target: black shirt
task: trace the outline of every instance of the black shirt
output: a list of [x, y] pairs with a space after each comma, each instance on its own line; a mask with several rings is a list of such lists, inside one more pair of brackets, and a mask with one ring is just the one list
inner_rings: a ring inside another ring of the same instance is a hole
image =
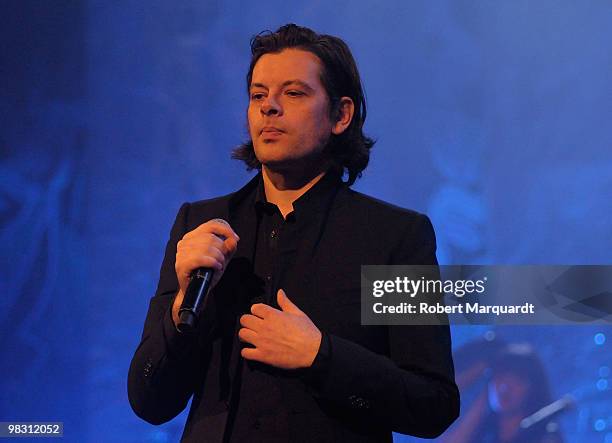
[[[303, 276], [310, 271], [305, 264], [309, 262], [321, 237], [333, 198], [342, 183], [340, 175], [328, 172], [316, 184], [293, 203], [294, 210], [284, 218], [276, 205], [267, 201], [262, 179], [256, 189], [254, 201], [257, 217], [257, 233], [253, 264], [255, 275], [260, 284], [258, 293], [253, 294], [252, 303], [265, 303], [279, 310], [276, 293], [283, 288], [290, 300], [292, 283], [302, 280]], [[223, 440], [233, 442], [250, 441], [289, 441], [288, 415], [291, 411], [291, 405], [284, 399], [279, 377], [287, 376], [287, 372], [255, 361], [243, 360], [239, 368], [241, 376], [239, 381], [240, 387], [230, 399], [230, 415]], [[329, 341], [325, 332], [321, 331], [323, 335], [319, 352], [308, 372], [311, 378], [324, 377], [329, 350]]]

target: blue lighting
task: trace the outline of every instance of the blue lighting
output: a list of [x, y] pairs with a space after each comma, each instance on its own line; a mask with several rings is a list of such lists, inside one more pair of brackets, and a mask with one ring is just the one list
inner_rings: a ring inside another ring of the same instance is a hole
[[606, 338], [605, 334], [601, 333], [597, 333], [594, 337], [594, 341], [596, 345], [602, 345], [605, 343], [606, 339]]
[[612, 433], [607, 433], [609, 434], [606, 434], [604, 441], [604, 443], [612, 443]]
[[149, 434], [152, 442], [159, 443], [165, 443], [169, 441], [168, 439], [168, 435], [166, 432], [159, 430], [154, 430]]
[[599, 369], [599, 376], [603, 378], [608, 377], [610, 374], [610, 368], [607, 366], [601, 366]]
[[595, 421], [594, 425], [594, 429], [599, 432], [603, 431], [605, 429], [606, 425], [605, 420], [601, 419], [599, 419]]
[[608, 386], [608, 382], [607, 380], [602, 378], [598, 380], [596, 385], [598, 390], [602, 391], [606, 390]]

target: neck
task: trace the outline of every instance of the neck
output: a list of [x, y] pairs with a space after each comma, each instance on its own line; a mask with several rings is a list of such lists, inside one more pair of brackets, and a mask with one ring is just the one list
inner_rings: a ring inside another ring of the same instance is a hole
[[280, 210], [284, 218], [289, 213], [293, 211], [293, 202], [303, 195], [323, 177], [327, 170], [312, 172], [303, 171], [301, 174], [285, 174], [281, 172], [276, 172], [262, 164], [262, 174], [266, 198], [271, 203], [275, 204]]

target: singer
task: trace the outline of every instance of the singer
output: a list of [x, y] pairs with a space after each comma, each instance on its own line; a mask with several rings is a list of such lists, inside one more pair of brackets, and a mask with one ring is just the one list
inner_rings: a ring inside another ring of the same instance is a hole
[[[448, 326], [361, 326], [360, 321], [360, 265], [365, 264], [437, 264], [434, 230], [426, 215], [402, 209], [351, 190], [351, 186], [367, 166], [373, 141], [362, 133], [367, 111], [359, 74], [349, 47], [340, 39], [291, 24], [255, 37], [251, 43], [252, 57], [247, 77], [249, 140], [232, 154], [258, 173], [245, 187], [227, 196], [181, 206], [168, 241], [155, 296], [151, 299], [140, 344], [131, 362], [128, 379], [129, 400], [136, 415], [155, 425], [172, 420], [192, 400], [182, 442], [392, 442], [392, 431], [427, 438], [439, 436], [459, 415], [459, 395], [455, 382]], [[193, 333], [178, 332], [179, 313], [192, 272], [200, 267], [213, 270], [211, 289]]]

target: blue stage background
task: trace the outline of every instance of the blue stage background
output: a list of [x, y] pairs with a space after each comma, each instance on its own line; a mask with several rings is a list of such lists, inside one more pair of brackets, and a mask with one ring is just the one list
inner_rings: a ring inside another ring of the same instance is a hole
[[[366, 131], [377, 139], [370, 166], [355, 188], [382, 199], [429, 214], [436, 228], [441, 263], [526, 264], [612, 264], [612, 5], [606, 2], [542, 1], [487, 2], [479, 1], [299, 2], [148, 1], [103, 2], [14, 0], [2, 2], [0, 74], [0, 290], [0, 420], [65, 421], [65, 442], [177, 442], [187, 414], [156, 428], [133, 415], [127, 400], [126, 375], [154, 289], [169, 228], [181, 203], [221, 195], [237, 189], [250, 178], [241, 164], [230, 159], [230, 149], [245, 139], [245, 79], [249, 58], [248, 39], [260, 31], [293, 22], [343, 37], [353, 50], [363, 78], [369, 107]], [[571, 391], [578, 395], [578, 407], [562, 416], [561, 427], [567, 442], [612, 442], [612, 395], [609, 387], [612, 327], [496, 327], [492, 332], [503, 340], [531, 342], [543, 359], [556, 397]], [[453, 328], [454, 346], [459, 346], [492, 331], [484, 326]], [[396, 442], [417, 441], [396, 434]]]

